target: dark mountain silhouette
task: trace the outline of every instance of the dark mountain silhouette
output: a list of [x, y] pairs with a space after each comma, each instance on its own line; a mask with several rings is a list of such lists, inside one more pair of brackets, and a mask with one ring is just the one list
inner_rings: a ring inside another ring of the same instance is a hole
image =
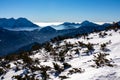
[[5, 28], [3, 29], [15, 30], [19, 31], [20, 30], [31, 30], [40, 28], [38, 25], [34, 24], [30, 21], [25, 18], [20, 18], [16, 19], [12, 18], [8, 19], [4, 18], [0, 18], [0, 27]]
[[55, 33], [56, 31], [57, 30], [51, 27], [52, 26], [47, 26], [41, 29], [40, 30], [41, 33]]
[[96, 24], [86, 20], [85, 22], [84, 20], [81, 24], [81, 26], [98, 26], [98, 24]]
[[75, 23], [65, 22], [62, 24], [55, 26], [52, 27], [56, 29], [58, 30], [67, 29], [73, 29], [81, 27], [84, 27], [88, 26], [86, 27], [90, 26], [88, 27], [98, 26], [98, 24], [96, 24], [86, 20], [86, 21], [81, 22], [83, 23]]
[[[25, 48], [25, 46], [29, 46], [30, 47], [29, 50], [34, 43], [39, 43], [39, 44], [43, 43], [47, 41], [49, 41], [53, 38], [59, 36], [74, 36], [78, 34], [89, 33], [94, 31], [95, 30], [103, 30], [107, 27], [109, 26], [105, 24], [103, 25], [98, 25], [88, 21], [84, 21], [83, 23], [79, 24], [70, 23], [72, 25], [81, 25], [81, 24], [83, 25], [77, 28], [69, 29], [60, 30], [56, 30], [50, 26], [45, 27], [41, 29], [37, 29], [30, 31], [14, 31], [5, 29], [5, 27], [1, 26], [0, 29], [0, 56], [7, 55], [7, 54], [15, 52], [19, 50], [23, 50], [26, 49], [24, 50], [28, 49], [27, 47]], [[23, 24], [27, 25], [25, 21], [27, 20], [25, 19], [24, 18], [25, 22], [24, 20], [23, 23], [18, 23], [17, 22], [21, 22], [23, 21], [20, 21], [24, 19], [20, 18], [17, 20], [18, 21], [15, 23], [19, 24], [17, 25], [21, 24], [21, 26], [26, 27]], [[5, 20], [5, 21], [6, 23], [6, 19], [5, 19], [3, 19], [3, 21], [1, 21], [0, 22], [4, 22], [4, 21]], [[12, 19], [14, 23], [14, 20], [12, 17], [10, 21], [12, 21]], [[69, 23], [64, 23], [64, 25], [68, 25]], [[12, 27], [13, 29], [13, 26], [6, 26], [8, 27]], [[33, 25], [35, 24], [31, 23], [28, 25], [33, 24]], [[8, 23], [4, 24], [7, 25], [7, 24]], [[13, 25], [12, 23], [11, 25]], [[14, 27], [16, 27], [15, 25]], [[18, 27], [20, 26], [18, 26], [16, 26]]]
[[55, 26], [52, 27], [55, 28], [57, 30], [70, 29], [74, 29], [80, 27], [80, 24], [78, 23], [76, 23], [64, 22], [65, 23]]

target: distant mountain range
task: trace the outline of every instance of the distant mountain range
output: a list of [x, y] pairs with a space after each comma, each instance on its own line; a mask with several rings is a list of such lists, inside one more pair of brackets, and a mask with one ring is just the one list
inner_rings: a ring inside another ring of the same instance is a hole
[[20, 18], [16, 19], [12, 18], [8, 19], [4, 18], [0, 18], [0, 27], [5, 29], [12, 30], [17, 30], [15, 31], [22, 30], [31, 30], [40, 28], [38, 25], [34, 24], [30, 21], [25, 18]]
[[[35, 24], [34, 24], [30, 21], [24, 18], [12, 19], [14, 18], [8, 19], [3, 18], [1, 19], [0, 20], [0, 56], [9, 54], [10, 53], [17, 51], [21, 48], [28, 45], [32, 44], [36, 42], [39, 43], [43, 43], [50, 40], [51, 39], [60, 35], [61, 36], [73, 36], [78, 34], [87, 33], [93, 32], [95, 30], [103, 30], [107, 27], [111, 25], [113, 24], [104, 23], [106, 24], [100, 25], [87, 21], [82, 22], [81, 24], [77, 23], [72, 23], [66, 22], [62, 24], [55, 27], [51, 26], [47, 26], [42, 28], [38, 26]], [[56, 30], [57, 28], [61, 29], [63, 30]], [[120, 22], [119, 23], [120, 25]]]
[[51, 26], [57, 30], [69, 29], [73, 29], [77, 28], [81, 26], [79, 23], [75, 23], [65, 22], [64, 23], [59, 25], [53, 26]]
[[[89, 27], [94, 26], [99, 26], [101, 25], [85, 20], [87, 21], [83, 21], [82, 23], [76, 23], [64, 22], [64, 23], [59, 25], [53, 26], [52, 27], [57, 30], [69, 29], [73, 29], [86, 26], [88, 27], [89, 25]], [[106, 23], [101, 26], [107, 26], [112, 25], [110, 23]]]
[[51, 26], [47, 26], [45, 27], [41, 29], [40, 28], [40, 32], [45, 33], [52, 33], [56, 32], [56, 29], [52, 28]]

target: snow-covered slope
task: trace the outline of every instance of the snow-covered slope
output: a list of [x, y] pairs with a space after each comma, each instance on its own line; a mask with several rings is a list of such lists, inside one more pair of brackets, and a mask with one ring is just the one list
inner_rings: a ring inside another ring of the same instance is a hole
[[[116, 30], [110, 30], [106, 31], [103, 31], [95, 33], [88, 34], [88, 37], [87, 35], [79, 36], [75, 38], [71, 38], [55, 42], [46, 43], [44, 46], [37, 50], [30, 52], [25, 52], [22, 54], [18, 56], [16, 55], [11, 58], [9, 57], [11, 56], [1, 59], [0, 64], [1, 62], [0, 68], [1, 72], [0, 73], [0, 78], [2, 78], [4, 80], [13, 80], [25, 78], [29, 80], [36, 80], [34, 79], [43, 80], [64, 80], [62, 79], [69, 80], [120, 80], [120, 53], [119, 55], [120, 49], [119, 50], [120, 44], [120, 30], [114, 31]], [[95, 62], [95, 56], [96, 56], [101, 53], [104, 55], [110, 54], [109, 55], [105, 57], [105, 62], [102, 56], [99, 63], [101, 64], [98, 66]], [[68, 63], [67, 64], [67, 65], [64, 64]], [[102, 62], [104, 63], [101, 63], [100, 62]], [[9, 64], [9, 68], [8, 66]], [[2, 72], [3, 70], [3, 74]]]
[[[119, 69], [120, 65], [120, 53], [119, 55], [120, 49], [119, 51], [120, 43], [120, 33], [119, 33], [120, 31], [116, 32], [112, 31], [108, 31], [107, 34], [110, 36], [106, 36], [103, 38], [99, 38], [98, 34], [94, 33], [96, 34], [90, 34], [89, 37], [90, 38], [94, 37], [92, 38], [94, 39], [86, 40], [81, 38], [77, 39], [68, 39], [67, 42], [75, 43], [76, 42], [81, 41], [86, 43], [90, 43], [88, 42], [95, 44], [102, 44], [107, 42], [111, 42], [112, 43], [107, 46], [107, 48], [111, 51], [106, 52], [110, 54], [108, 57], [112, 59], [114, 63], [115, 66], [113, 67], [109, 67], [107, 66], [95, 69], [95, 68], [90, 67], [90, 65], [95, 64], [90, 61], [93, 59], [93, 55], [83, 57], [81, 56], [80, 58], [72, 60], [68, 63], [70, 63], [76, 67], [80, 67], [85, 69], [85, 72], [81, 74], [75, 74], [70, 76], [71, 78], [67, 80], [119, 80], [120, 78], [120, 67]], [[101, 52], [102, 52], [99, 47], [100, 46], [94, 46], [95, 50], [94, 52], [96, 53]], [[109, 35], [113, 34], [112, 35], [112, 36]], [[81, 54], [82, 56], [82, 53]]]

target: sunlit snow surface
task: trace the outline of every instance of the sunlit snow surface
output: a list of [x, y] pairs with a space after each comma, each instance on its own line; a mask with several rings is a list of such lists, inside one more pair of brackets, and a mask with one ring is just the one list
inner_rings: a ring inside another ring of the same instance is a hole
[[[71, 67], [74, 68], [81, 68], [85, 70], [85, 72], [81, 73], [76, 73], [71, 75], [67, 75], [67, 73], [71, 68], [68, 69], [64, 71], [59, 75], [63, 76], [61, 75], [66, 75], [70, 78], [65, 79], [68, 80], [120, 80], [120, 30], [119, 30], [116, 32], [112, 30], [105, 33], [109, 34], [103, 38], [99, 38], [98, 33], [91, 33], [88, 37], [88, 38], [92, 38], [88, 40], [83, 38], [84, 37], [78, 38], [66, 39], [63, 41], [62, 41], [60, 45], [64, 45], [64, 41], [70, 42], [70, 43], [74, 44], [76, 42], [80, 41], [86, 43], [91, 42], [89, 43], [97, 44], [97, 43], [101, 44], [107, 42], [111, 40], [112, 43], [107, 46], [107, 48], [111, 51], [107, 52], [107, 53], [111, 54], [107, 57], [109, 58], [113, 58], [112, 59], [114, 62], [115, 67], [114, 65], [114, 67], [110, 67], [106, 66], [98, 68], [90, 67], [95, 63], [91, 60], [93, 60], [93, 55], [95, 54], [93, 54], [89, 56], [83, 56], [82, 52], [81, 51], [81, 56], [79, 57], [74, 57], [73, 59], [65, 61], [73, 66]], [[41, 65], [45, 65], [50, 66], [53, 68], [53, 64], [52, 63], [54, 62], [49, 55], [47, 58], [47, 63], [46, 61], [45, 63], [42, 59], [44, 59], [46, 58], [45, 56], [50, 54], [48, 53], [43, 49], [39, 50], [37, 50], [39, 51], [35, 54], [31, 56], [30, 57], [34, 59], [37, 58], [41, 58]], [[11, 76], [16, 75], [22, 74], [24, 70], [21, 70], [17, 72], [15, 72], [11, 69], [3, 76], [5, 76], [3, 80], [12, 80]], [[49, 80], [60, 80], [60, 78], [53, 76], [55, 75], [50, 74], [51, 79]], [[94, 46], [95, 50], [95, 52], [99, 52], [100, 50], [100, 46]], [[12, 68], [16, 67], [12, 64], [12, 63], [11, 61]], [[57, 63], [61, 65], [63, 63], [58, 62]], [[111, 34], [112, 34], [112, 36], [108, 35]], [[55, 46], [55, 44], [52, 45]], [[68, 53], [69, 55], [69, 50]], [[104, 32], [103, 30], [102, 32]]]

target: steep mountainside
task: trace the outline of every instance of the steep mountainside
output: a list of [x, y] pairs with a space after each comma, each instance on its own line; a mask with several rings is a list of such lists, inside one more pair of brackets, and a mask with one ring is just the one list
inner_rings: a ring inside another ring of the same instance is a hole
[[3, 57], [0, 58], [0, 78], [3, 80], [23, 80], [21, 79], [30, 80], [120, 80], [120, 53], [119, 55], [120, 49], [119, 51], [120, 43], [120, 26], [117, 25], [119, 24], [114, 24], [114, 25], [110, 27], [103, 31], [99, 31], [87, 34], [79, 35], [75, 37], [70, 38], [70, 37], [65, 39], [61, 38], [53, 40], [42, 45], [36, 44], [33, 46], [31, 51], [28, 51], [17, 54], [10, 55]]
[[[6, 55], [10, 53], [13, 53], [17, 51], [22, 49], [24, 50], [24, 48], [21, 47], [24, 47], [36, 42], [41, 44], [42, 43], [47, 42], [45, 41], [49, 41], [53, 38], [58, 36], [73, 37], [80, 34], [85, 34], [95, 31], [105, 30], [107, 28], [105, 27], [111, 26], [111, 24], [107, 25], [103, 24], [105, 25], [98, 25], [88, 21], [84, 21], [82, 24], [82, 25], [84, 25], [85, 26], [81, 26], [77, 28], [67, 29], [60, 30], [56, 30], [50, 26], [45, 27], [33, 30], [33, 27], [36, 28], [37, 28], [39, 27], [35, 25], [26, 19], [24, 18], [19, 18], [15, 20], [16, 19], [10, 18], [12, 19], [0, 19], [0, 25], [4, 23], [5, 26], [0, 26], [0, 46], [1, 44], [0, 49], [0, 56]], [[67, 25], [73, 25], [71, 26], [75, 27], [79, 25], [81, 25], [81, 24], [73, 23], [64, 23], [65, 26], [70, 27]], [[24, 30], [22, 29], [27, 29], [29, 26], [29, 29], [32, 29], [32, 31]], [[5, 28], [9, 28], [9, 30], [7, 29], [3, 29]], [[25, 50], [28, 49], [30, 48], [26, 48]], [[18, 31], [14, 30], [17, 29]], [[29, 46], [32, 47], [32, 46], [33, 45]], [[31, 26], [32, 24], [33, 26]], [[21, 31], [20, 29], [21, 27]], [[37, 27], [34, 27], [35, 26]]]

